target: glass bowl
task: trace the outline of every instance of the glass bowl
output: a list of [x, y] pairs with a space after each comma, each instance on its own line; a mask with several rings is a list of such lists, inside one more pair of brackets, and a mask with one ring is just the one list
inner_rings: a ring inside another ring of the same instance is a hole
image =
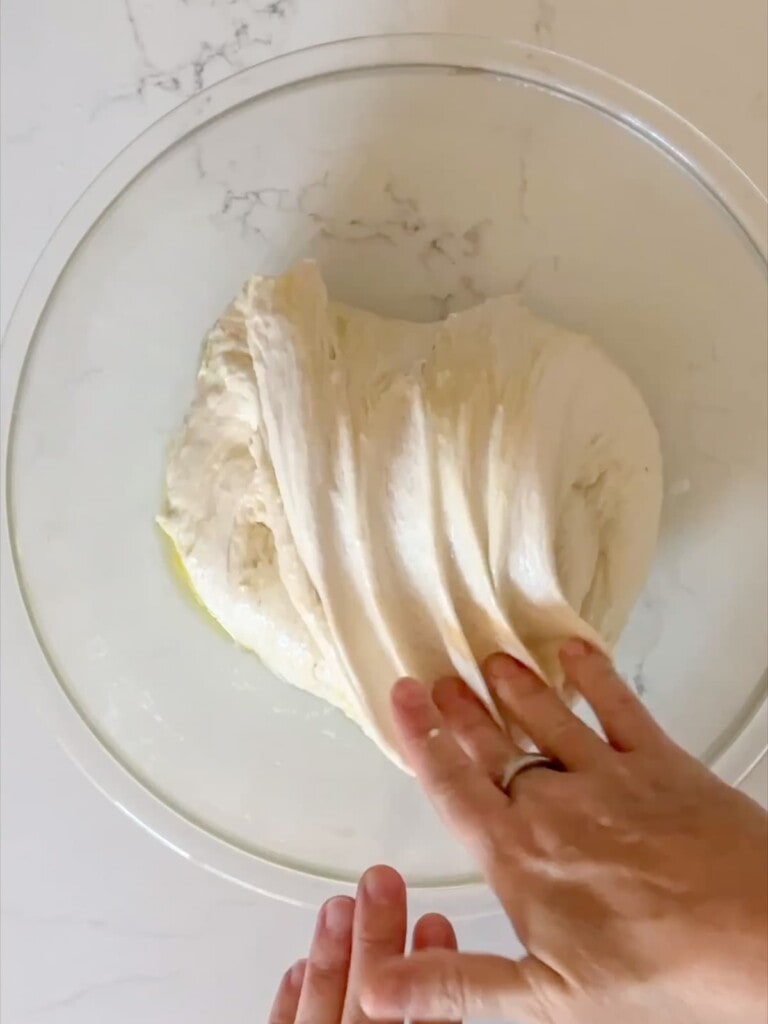
[[3, 351], [3, 432], [8, 492], [4, 596], [21, 679], [38, 697], [68, 749], [106, 795], [164, 841], [214, 871], [283, 899], [311, 903], [349, 885], [370, 862], [393, 862], [430, 904], [459, 914], [480, 912], [493, 904], [465, 853], [440, 824], [420, 792], [339, 714], [277, 680], [211, 626], [176, 582], [155, 525], [166, 447], [189, 401], [203, 335], [251, 272], [278, 272], [303, 255], [319, 260], [333, 297], [396, 316], [431, 320], [497, 293], [517, 291], [536, 312], [595, 336], [642, 389], [662, 434], [666, 477], [665, 509], [658, 558], [618, 653], [620, 665], [662, 722], [686, 747], [736, 781], [763, 750], [766, 595], [766, 202], [735, 166], [689, 125], [649, 98], [590, 68], [537, 49], [479, 39], [403, 36], [348, 41], [284, 56], [243, 72], [190, 100], [137, 139], [91, 186], [50, 241], [16, 310]]

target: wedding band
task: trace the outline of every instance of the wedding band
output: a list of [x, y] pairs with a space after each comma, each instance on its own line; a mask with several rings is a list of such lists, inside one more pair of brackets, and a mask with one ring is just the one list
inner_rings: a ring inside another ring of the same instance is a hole
[[538, 753], [530, 753], [518, 756], [510, 760], [505, 769], [501, 779], [500, 787], [506, 795], [511, 797], [511, 787], [516, 778], [525, 771], [538, 767], [560, 772], [564, 770], [560, 762]]

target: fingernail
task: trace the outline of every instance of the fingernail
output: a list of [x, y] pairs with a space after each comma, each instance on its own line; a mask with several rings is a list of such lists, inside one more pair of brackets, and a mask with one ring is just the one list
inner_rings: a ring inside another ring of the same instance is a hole
[[414, 930], [414, 949], [417, 942], [421, 948], [450, 948], [455, 941], [454, 931], [449, 921], [441, 915], [436, 913], [429, 913], [419, 919]]
[[367, 973], [367, 977], [364, 981], [360, 1001], [361, 1009], [373, 1020], [402, 1018], [409, 1002], [407, 987], [403, 982], [401, 966], [403, 962], [402, 958], [391, 957], [384, 960], [378, 960]]
[[323, 924], [326, 930], [335, 938], [344, 939], [351, 933], [352, 929], [354, 910], [354, 901], [347, 897], [335, 897], [326, 903], [323, 910]]
[[502, 699], [507, 696], [511, 699], [517, 695], [536, 690], [542, 685], [540, 680], [523, 664], [511, 656], [504, 654], [494, 654], [485, 662], [484, 669], [491, 685]]
[[515, 660], [510, 656], [502, 653], [498, 653], [490, 656], [486, 661], [484, 667], [487, 674], [494, 680], [503, 681], [507, 679], [514, 673], [517, 666]]
[[468, 697], [468, 688], [460, 679], [453, 677], [446, 677], [437, 681], [432, 689], [433, 700], [439, 705], [442, 701], [452, 702]]
[[362, 882], [366, 895], [373, 903], [381, 905], [390, 905], [402, 896], [404, 889], [404, 882], [398, 873], [392, 868], [381, 866], [369, 870], [364, 876]]
[[565, 642], [561, 648], [561, 653], [567, 657], [572, 658], [581, 658], [591, 653], [592, 649], [590, 645], [581, 638], [571, 638]]
[[398, 706], [407, 709], [417, 708], [423, 706], [427, 697], [427, 692], [425, 686], [416, 680], [406, 677], [397, 681], [392, 691], [392, 699]]
[[290, 971], [290, 981], [293, 986], [300, 988], [303, 983], [304, 977], [306, 970], [306, 960], [301, 960], [294, 964]]

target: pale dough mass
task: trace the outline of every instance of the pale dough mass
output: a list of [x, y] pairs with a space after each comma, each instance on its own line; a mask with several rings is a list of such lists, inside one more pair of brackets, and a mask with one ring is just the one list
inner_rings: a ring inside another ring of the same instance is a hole
[[457, 673], [488, 699], [478, 664], [497, 649], [515, 655], [555, 686], [561, 685], [556, 652], [563, 638], [576, 635], [610, 646], [616, 641], [645, 577], [655, 546], [661, 498], [661, 468], [657, 431], [638, 391], [591, 340], [538, 319], [513, 297], [498, 298], [432, 325], [400, 322], [330, 302], [317, 266], [305, 262], [279, 278], [253, 277], [207, 338], [191, 407], [170, 454], [161, 526], [172, 538], [196, 595], [227, 632], [280, 676], [340, 707], [395, 761], [399, 761], [387, 702], [393, 681], [406, 674], [426, 680]]

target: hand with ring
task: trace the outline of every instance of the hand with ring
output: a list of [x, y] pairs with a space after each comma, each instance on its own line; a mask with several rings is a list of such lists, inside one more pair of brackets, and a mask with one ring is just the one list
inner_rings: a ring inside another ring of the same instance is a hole
[[[431, 693], [415, 680], [400, 680], [393, 693], [396, 721], [404, 753], [436, 808], [472, 851], [529, 954], [519, 962], [491, 956], [429, 950], [377, 966], [362, 1002], [373, 1021], [408, 1014], [430, 1020], [440, 1015], [502, 1018], [534, 1024], [691, 1024], [764, 1021], [766, 1012], [767, 818], [760, 807], [716, 778], [665, 735], [603, 655], [575, 640], [560, 652], [566, 678], [594, 710], [607, 739], [590, 729], [532, 673], [504, 654], [491, 657], [484, 672], [508, 731], [502, 731], [467, 686], [457, 679], [442, 680]], [[525, 733], [551, 763], [520, 763], [522, 751], [511, 742], [507, 732]]]
[[[356, 988], [362, 1021], [500, 1019], [527, 1024], [763, 1024], [768, 1006], [768, 817], [755, 802], [724, 784], [668, 738], [602, 654], [579, 641], [570, 641], [560, 653], [566, 679], [594, 710], [606, 738], [591, 729], [528, 669], [506, 655], [493, 655], [483, 669], [505, 728], [501, 729], [471, 690], [459, 679], [440, 680], [431, 691], [416, 680], [402, 679], [392, 691], [395, 720], [403, 753], [438, 811], [473, 854], [528, 953], [523, 960], [459, 952], [446, 946], [371, 958]], [[541, 753], [526, 755], [509, 736], [527, 736]]]

